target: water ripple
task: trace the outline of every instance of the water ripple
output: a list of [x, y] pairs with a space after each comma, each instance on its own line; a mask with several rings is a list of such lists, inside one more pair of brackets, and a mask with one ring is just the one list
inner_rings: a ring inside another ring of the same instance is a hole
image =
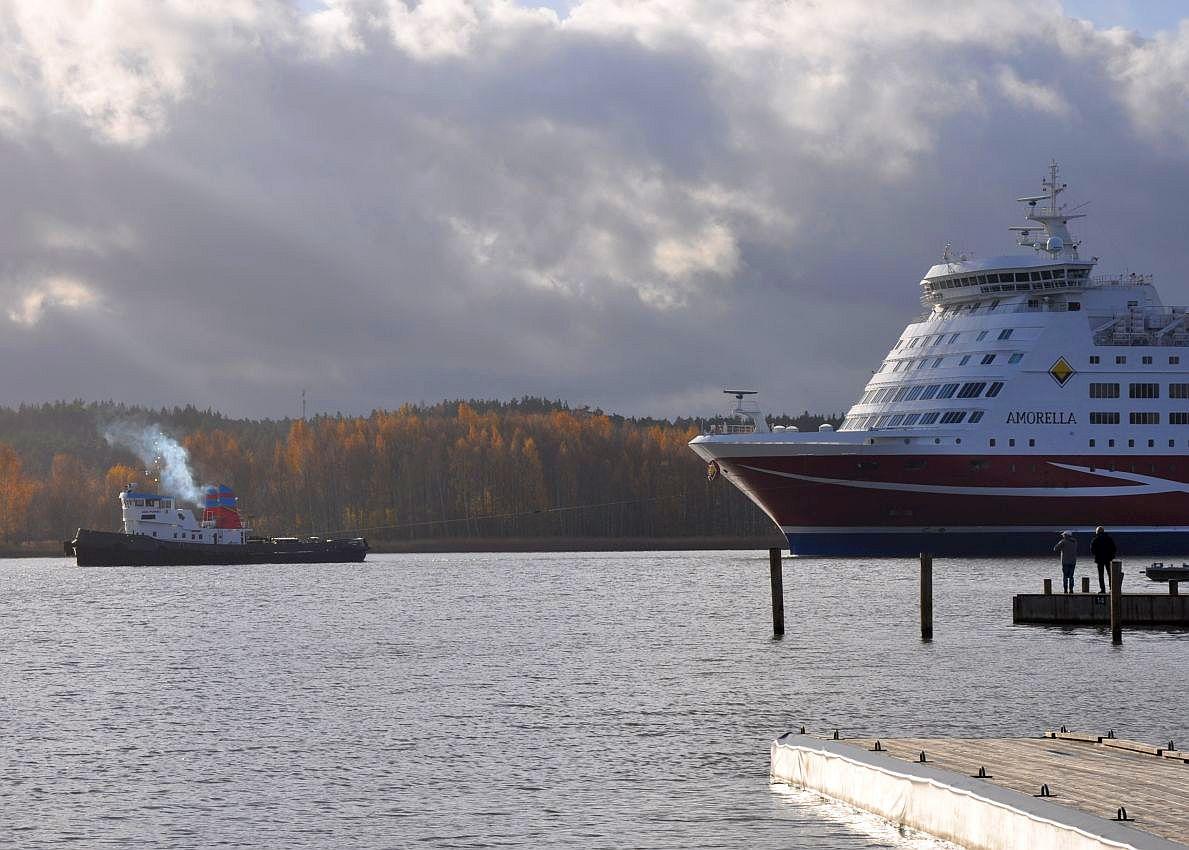
[[786, 638], [770, 638], [767, 557], [759, 553], [372, 556], [364, 566], [80, 570], [57, 558], [2, 563], [0, 710], [6, 744], [0, 795], [0, 830], [9, 846], [48, 848], [74, 843], [89, 847], [686, 847], [931, 848], [943, 846], [832, 802], [767, 782], [767, 749], [774, 735], [800, 724], [850, 735], [1032, 735], [1056, 725], [1107, 729], [1154, 741], [1189, 739], [1183, 696], [1189, 691], [1189, 635], [1129, 631], [1122, 647], [1111, 647], [1107, 630], [1013, 627], [1009, 596], [1055, 572], [1048, 562], [956, 561], [935, 566], [936, 641], [922, 645], [916, 635], [916, 565], [907, 561], [796, 561], [786, 563]]

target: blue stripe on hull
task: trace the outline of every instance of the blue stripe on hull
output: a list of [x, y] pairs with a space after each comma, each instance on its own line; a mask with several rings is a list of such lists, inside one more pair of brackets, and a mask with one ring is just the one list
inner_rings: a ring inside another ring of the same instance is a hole
[[[1059, 537], [1056, 533], [1028, 531], [1014, 532], [997, 530], [985, 532], [914, 532], [896, 533], [876, 532], [850, 533], [836, 532], [814, 533], [797, 532], [786, 534], [791, 553], [798, 556], [813, 557], [868, 556], [887, 557], [914, 557], [924, 552], [940, 556], [992, 557], [999, 556], [1053, 556], [1053, 547]], [[1189, 531], [1169, 531], [1153, 530], [1149, 532], [1110, 532], [1117, 545], [1121, 558], [1137, 555], [1189, 555]], [[1092, 562], [1089, 546], [1092, 535], [1078, 533], [1079, 562]]]

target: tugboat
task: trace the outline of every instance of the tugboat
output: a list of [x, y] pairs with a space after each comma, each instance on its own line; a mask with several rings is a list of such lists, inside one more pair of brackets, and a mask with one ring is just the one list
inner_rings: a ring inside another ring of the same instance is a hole
[[225, 484], [206, 488], [201, 522], [196, 520], [192, 511], [181, 506], [176, 498], [156, 493], [138, 492], [130, 485], [120, 496], [124, 532], [107, 532], [80, 528], [70, 544], [78, 566], [143, 566], [362, 562], [369, 548], [365, 538], [278, 537], [266, 538], [253, 536], [249, 527], [242, 523], [235, 493]]

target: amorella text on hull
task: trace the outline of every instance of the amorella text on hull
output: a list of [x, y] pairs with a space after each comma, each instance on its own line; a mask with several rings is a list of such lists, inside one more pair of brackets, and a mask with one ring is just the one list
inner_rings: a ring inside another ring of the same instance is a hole
[[1008, 411], [1004, 424], [1015, 425], [1023, 424], [1028, 425], [1078, 425], [1076, 414], [1071, 411]]
[[1164, 307], [1149, 275], [1093, 276], [1096, 259], [1083, 260], [1067, 226], [1076, 216], [1058, 201], [1065, 188], [1053, 163], [1040, 195], [1024, 197], [1029, 224], [1013, 228], [1029, 254], [978, 259], [947, 254], [920, 281], [925, 313], [905, 328], [839, 427], [808, 434], [769, 425], [757, 407], [740, 393], [732, 424], [695, 438], [690, 447], [759, 505], [785, 533], [794, 554], [830, 555], [993, 554], [1045, 552], [1060, 529], [1089, 533], [1097, 524], [1107, 525], [1125, 553], [1170, 552], [1189, 544], [1189, 368], [1189, 314], [1184, 307]]

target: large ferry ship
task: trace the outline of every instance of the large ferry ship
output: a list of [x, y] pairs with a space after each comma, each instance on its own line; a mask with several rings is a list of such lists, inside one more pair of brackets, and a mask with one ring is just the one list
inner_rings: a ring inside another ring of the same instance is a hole
[[364, 538], [281, 537], [267, 538], [254, 535], [241, 518], [237, 498], [229, 486], [209, 486], [204, 493], [201, 521], [174, 497], [156, 493], [138, 492], [131, 486], [119, 494], [123, 524], [122, 533], [80, 528], [68, 546], [78, 566], [142, 566], [309, 563], [339, 563], [363, 561], [369, 548]]
[[1180, 554], [1189, 544], [1189, 330], [1186, 307], [1163, 306], [1150, 275], [1096, 276], [1097, 257], [1082, 259], [1068, 223], [1084, 216], [1060, 201], [1066, 187], [1054, 162], [1039, 194], [1025, 197], [1027, 223], [1013, 228], [1027, 254], [980, 258], [945, 254], [920, 283], [924, 313], [903, 330], [836, 432], [827, 424], [813, 434], [769, 424], [755, 402], [740, 392], [732, 421], [690, 441], [691, 448], [760, 506], [786, 534], [791, 552], [802, 555], [1037, 554], [1048, 552], [1060, 531], [1073, 530], [1085, 551], [1094, 526], [1106, 526], [1124, 554]]

